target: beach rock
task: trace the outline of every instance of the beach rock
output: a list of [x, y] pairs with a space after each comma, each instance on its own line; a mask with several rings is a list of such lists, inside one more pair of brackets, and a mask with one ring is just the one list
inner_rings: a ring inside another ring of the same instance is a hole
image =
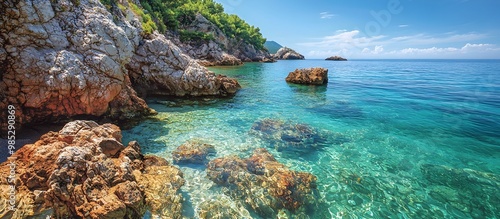
[[[26, 145], [20, 149], [7, 161], [0, 165], [0, 187], [2, 191], [8, 191], [11, 185], [15, 185], [15, 201], [17, 208], [10, 212], [6, 202], [0, 202], [0, 218], [25, 218], [43, 215], [61, 218], [140, 218], [149, 208], [153, 215], [160, 217], [180, 218], [182, 197], [178, 191], [184, 182], [182, 175], [178, 168], [169, 165], [167, 161], [161, 158], [152, 156], [143, 156], [140, 151], [140, 145], [136, 142], [131, 142], [125, 147], [121, 142], [122, 135], [120, 130], [117, 126], [110, 124], [99, 125], [92, 121], [78, 120], [67, 124], [58, 132], [50, 132], [44, 135], [36, 143]], [[8, 180], [12, 164], [15, 164], [15, 184], [11, 184]], [[1, 192], [2, 200], [8, 200], [7, 193]]]
[[339, 56], [332, 56], [327, 58], [324, 60], [337, 61], [346, 61], [348, 60], [344, 58]]
[[[226, 89], [228, 81], [220, 81], [216, 75], [200, 65], [162, 35], [158, 34], [147, 35], [143, 33], [140, 20], [129, 8], [127, 1], [122, 2], [125, 9], [108, 11], [98, 0], [59, 1], [41, 0], [34, 1], [22, 0], [18, 1], [8, 0], [0, 2], [0, 87], [0, 109], [6, 109], [9, 104], [16, 106], [16, 124], [56, 122], [78, 116], [106, 117], [113, 120], [126, 120], [143, 117], [154, 113], [135, 91], [155, 91], [159, 94], [183, 96], [218, 95], [228, 95], [236, 89]], [[1, 110], [0, 115], [0, 123], [5, 124], [7, 110]], [[232, 87], [239, 87], [234, 79]]]
[[255, 150], [249, 158], [245, 159], [235, 156], [230, 156], [216, 159], [209, 162], [207, 169], [207, 176], [217, 184], [228, 188], [229, 195], [235, 200], [239, 200], [255, 211], [260, 215], [267, 218], [276, 218], [276, 214], [283, 208], [292, 212], [301, 212], [316, 204], [319, 200], [316, 183], [317, 178], [313, 175], [309, 173], [290, 170], [284, 165], [278, 162], [266, 149], [261, 148]]
[[258, 50], [253, 46], [240, 40], [226, 36], [218, 27], [207, 19], [202, 14], [197, 14], [194, 19], [190, 24], [184, 26], [183, 29], [194, 32], [199, 32], [212, 34], [213, 40], [182, 42], [177, 38], [176, 44], [180, 45], [183, 51], [190, 56], [199, 61], [199, 63], [205, 66], [224, 65], [241, 65], [243, 61], [247, 62], [254, 61], [261, 61], [265, 58], [269, 58], [270, 54], [266, 51], [262, 50]]
[[286, 47], [281, 47], [273, 56], [273, 58], [280, 60], [301, 60], [305, 57], [294, 50], [290, 48]]
[[326, 84], [328, 81], [328, 69], [322, 68], [309, 68], [305, 69], [296, 69], [295, 71], [288, 73], [290, 74], [286, 77], [286, 81], [292, 83], [299, 84], [320, 85]]
[[211, 155], [216, 153], [215, 149], [213, 145], [205, 144], [206, 143], [196, 142], [191, 141], [185, 143], [180, 146], [172, 153], [173, 157], [174, 163], [180, 164], [181, 163], [204, 164], [208, 163], [207, 156]]
[[[470, 169], [459, 169], [441, 165], [423, 164], [421, 167], [421, 171], [425, 179], [431, 184], [430, 195], [435, 199], [445, 204], [450, 204], [464, 213], [471, 213], [480, 214], [474, 217], [487, 218], [494, 218], [500, 216], [500, 193], [498, 192], [500, 187], [500, 178], [497, 174], [482, 172]], [[486, 201], [488, 204], [484, 205]]]
[[313, 151], [318, 147], [320, 147], [322, 143], [326, 141], [326, 138], [321, 135], [318, 131], [305, 124], [299, 124], [286, 121], [267, 119], [263, 119], [263, 120], [255, 122], [250, 129], [250, 134], [254, 135], [271, 142], [271, 145], [275, 147], [278, 151], [307, 153]]

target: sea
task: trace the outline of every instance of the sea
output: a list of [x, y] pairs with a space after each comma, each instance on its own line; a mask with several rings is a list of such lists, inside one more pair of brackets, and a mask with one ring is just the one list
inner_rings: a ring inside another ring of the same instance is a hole
[[[280, 162], [292, 170], [312, 173], [317, 177], [318, 207], [312, 211], [299, 213], [287, 212], [284, 218], [500, 218], [500, 60], [361, 60], [339, 61], [311, 60], [284, 60], [274, 63], [246, 63], [241, 66], [208, 68], [213, 72], [236, 78], [243, 88], [232, 97], [224, 98], [205, 97], [201, 98], [150, 98], [146, 101], [158, 114], [123, 132], [123, 143], [134, 140], [139, 142], [144, 153], [158, 155], [172, 163], [172, 151], [187, 141], [201, 141], [213, 145], [218, 153], [210, 159], [235, 155], [246, 158], [257, 148], [265, 148]], [[242, 200], [235, 199], [228, 190], [207, 178], [205, 165], [176, 165], [183, 171], [186, 182], [181, 191], [184, 197], [183, 214], [184, 218], [198, 218], [202, 203], [222, 200], [238, 212], [233, 218], [272, 218], [273, 216], [256, 213]], [[279, 150], [280, 139], [269, 139], [251, 133], [254, 125], [264, 120], [307, 125], [326, 139], [305, 151]], [[297, 68], [323, 67], [328, 69], [328, 83], [322, 86], [299, 85], [287, 83], [284, 78]]]

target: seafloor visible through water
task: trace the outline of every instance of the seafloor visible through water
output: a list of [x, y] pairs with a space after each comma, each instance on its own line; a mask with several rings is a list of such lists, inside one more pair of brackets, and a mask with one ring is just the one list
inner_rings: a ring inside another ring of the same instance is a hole
[[[202, 141], [214, 146], [217, 152], [213, 158], [236, 155], [246, 158], [257, 148], [266, 148], [282, 163], [294, 170], [308, 172], [317, 176], [319, 208], [290, 217], [307, 218], [500, 218], [500, 61], [488, 60], [359, 60], [343, 62], [316, 60], [280, 61], [276, 63], [248, 63], [243, 66], [211, 68], [214, 72], [237, 78], [243, 87], [234, 97], [225, 99], [209, 98], [183, 99], [148, 99], [149, 105], [158, 111], [157, 115], [124, 132], [124, 141], [137, 140], [143, 148], [143, 152], [158, 155], [172, 162], [172, 151], [188, 140]], [[237, 210], [233, 218], [269, 218], [254, 211], [241, 200], [236, 199], [222, 186], [217, 185], [207, 178], [205, 165], [180, 165], [187, 183], [182, 187], [185, 218], [196, 218], [203, 202], [224, 202], [220, 205]], [[285, 138], [262, 137], [251, 133], [252, 126], [257, 122], [266, 120], [294, 124], [304, 124], [315, 130], [324, 139], [305, 151], [283, 150], [282, 146], [287, 143]], [[309, 67], [324, 67], [329, 69], [329, 83], [325, 86], [311, 86], [287, 84], [283, 79], [294, 69]]]

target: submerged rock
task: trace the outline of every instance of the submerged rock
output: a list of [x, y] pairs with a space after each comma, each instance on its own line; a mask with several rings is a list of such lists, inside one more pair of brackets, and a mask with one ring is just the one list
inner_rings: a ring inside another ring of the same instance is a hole
[[180, 146], [172, 153], [173, 157], [174, 163], [185, 163], [200, 164], [204, 164], [208, 163], [207, 156], [211, 155], [216, 153], [214, 146], [208, 144], [197, 142], [186, 142]]
[[271, 142], [274, 147], [279, 151], [289, 151], [306, 153], [313, 150], [326, 140], [325, 137], [321, 136], [319, 132], [306, 124], [295, 124], [295, 123], [278, 120], [268, 119], [264, 119], [253, 124], [251, 128], [250, 133]]
[[237, 202], [235, 202], [230, 198], [226, 196], [222, 195], [217, 195], [214, 199], [210, 199], [202, 202], [197, 213], [198, 213], [199, 218], [206, 219], [235, 219], [248, 218], [252, 218], [249, 212]]
[[281, 47], [273, 56], [273, 58], [280, 60], [303, 60], [305, 57], [294, 50], [290, 48], [285, 47]]
[[207, 176], [213, 181], [218, 184], [229, 188], [230, 195], [235, 199], [243, 202], [252, 209], [262, 216], [275, 218], [278, 212], [282, 209], [286, 209], [293, 212], [301, 212], [315, 205], [319, 200], [316, 183], [317, 177], [309, 173], [290, 170], [284, 165], [278, 162], [266, 149], [261, 148], [255, 150], [252, 156], [246, 159], [242, 159], [236, 156], [230, 156], [216, 159], [209, 162], [207, 170]]
[[286, 77], [286, 81], [291, 83], [300, 84], [321, 85], [326, 84], [328, 81], [328, 69], [322, 68], [310, 68], [306, 69], [296, 69], [295, 71], [288, 73], [290, 74]]
[[[99, 125], [95, 122], [78, 120], [67, 124], [58, 132], [50, 132], [42, 136], [36, 143], [26, 145], [20, 149], [7, 161], [0, 165], [0, 185], [1, 191], [8, 191], [11, 184], [6, 181], [10, 173], [11, 164], [15, 162], [15, 201], [17, 209], [11, 212], [4, 201], [0, 202], [0, 218], [26, 218], [34, 216], [49, 215], [55, 218], [141, 218], [148, 208], [155, 216], [162, 217], [180, 218], [182, 197], [179, 192], [180, 187], [184, 184], [184, 180], [179, 169], [168, 164], [166, 160], [153, 156], [143, 156], [140, 151], [140, 147], [137, 142], [130, 142], [126, 148], [121, 142], [122, 135], [120, 130], [117, 126], [110, 124]], [[7, 193], [1, 192], [2, 200], [8, 200]]]
[[337, 61], [346, 61], [348, 60], [344, 58], [339, 56], [332, 56], [327, 58], [324, 60]]

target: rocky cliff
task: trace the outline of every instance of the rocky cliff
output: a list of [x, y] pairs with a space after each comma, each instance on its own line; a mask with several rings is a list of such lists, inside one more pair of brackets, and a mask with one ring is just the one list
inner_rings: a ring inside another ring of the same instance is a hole
[[[156, 34], [146, 36], [142, 31], [141, 23], [137, 15], [128, 9], [128, 1], [123, 1], [124, 10], [114, 10], [112, 14], [97, 0], [5, 0], [0, 2], [0, 108], [5, 110], [9, 104], [16, 106], [17, 123], [44, 122], [81, 115], [104, 116], [114, 119], [127, 119], [140, 117], [152, 113], [144, 101], [138, 96], [136, 90], [143, 94], [151, 93], [182, 96], [187, 95], [227, 95], [235, 92], [239, 86], [236, 81], [225, 77], [217, 76], [200, 65], [162, 35]], [[0, 123], [5, 125], [6, 111], [0, 112]]]
[[305, 57], [294, 50], [290, 48], [286, 47], [281, 47], [273, 56], [274, 58], [280, 60], [291, 60], [304, 59]]
[[183, 28], [188, 31], [197, 32], [208, 33], [213, 35], [213, 39], [203, 42], [180, 42], [180, 40], [176, 43], [180, 44], [183, 51], [192, 57], [199, 60], [200, 64], [207, 66], [218, 65], [237, 65], [242, 64], [242, 62], [262, 61], [271, 57], [267, 51], [254, 49], [255, 47], [243, 41], [226, 36], [222, 30], [221, 30], [214, 24], [200, 14], [197, 14], [193, 22]]

